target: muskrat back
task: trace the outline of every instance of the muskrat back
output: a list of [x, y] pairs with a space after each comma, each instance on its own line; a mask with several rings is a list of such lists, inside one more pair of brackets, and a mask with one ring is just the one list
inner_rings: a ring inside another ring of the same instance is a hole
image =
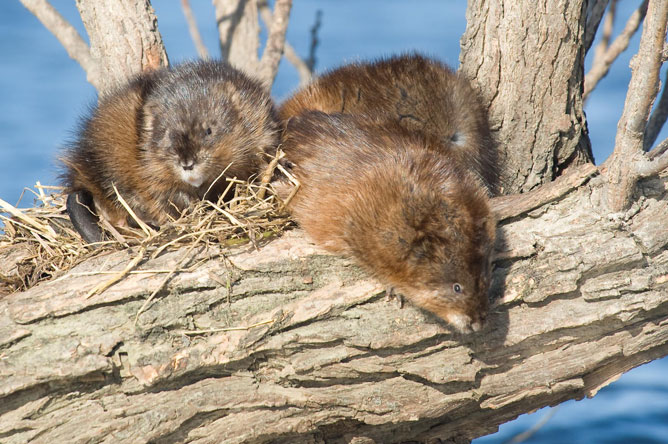
[[378, 119], [396, 121], [409, 130], [418, 130], [433, 136], [443, 143], [434, 145], [434, 149], [448, 149], [458, 162], [475, 173], [493, 196], [498, 191], [498, 163], [496, 151], [490, 132], [486, 111], [476, 93], [466, 80], [439, 61], [416, 54], [407, 54], [370, 62], [351, 63], [324, 74], [286, 100], [279, 108], [279, 115], [282, 120], [286, 120], [308, 110], [314, 110], [331, 113], [361, 114]]

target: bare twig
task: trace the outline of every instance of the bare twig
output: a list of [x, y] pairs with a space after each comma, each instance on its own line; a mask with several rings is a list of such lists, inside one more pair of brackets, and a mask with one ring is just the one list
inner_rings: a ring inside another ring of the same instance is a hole
[[559, 409], [559, 406], [554, 406], [556, 407], [551, 408], [549, 412], [542, 417], [540, 421], [539, 421], [529, 429], [515, 436], [503, 444], [518, 444], [524, 442], [529, 439], [545, 425], [556, 413]]
[[600, 43], [595, 48], [593, 65], [597, 65], [603, 59], [609, 48], [611, 38], [613, 33], [616, 10], [617, 0], [611, 0], [609, 9], [604, 21]]
[[585, 50], [588, 51], [593, 43], [597, 30], [606, 8], [610, 0], [592, 0], [587, 3], [586, 21], [585, 36], [584, 40], [585, 44]]
[[311, 41], [309, 53], [309, 57], [307, 60], [307, 64], [312, 73], [315, 70], [316, 60], [316, 52], [318, 44], [319, 44], [318, 33], [322, 23], [321, 19], [322, 17], [322, 10], [318, 9], [316, 12], [315, 22], [314, 23], [310, 30], [311, 37]]
[[666, 152], [668, 148], [668, 139], [664, 139], [650, 154], [654, 154], [655, 150], [657, 155], [648, 156], [649, 158], [638, 164], [637, 170], [639, 177], [648, 177], [659, 173], [668, 168], [668, 153]]
[[89, 47], [73, 26], [46, 0], [20, 0], [23, 5], [56, 37], [63, 46], [71, 58], [78, 62], [87, 74], [88, 81], [98, 90], [101, 86], [98, 82], [98, 65], [91, 55]]
[[100, 294], [113, 285], [122, 279], [126, 276], [141, 262], [145, 255], [146, 251], [146, 247], [142, 246], [139, 252], [132, 261], [129, 262], [124, 269], [119, 272], [110, 279], [97, 285], [92, 289], [88, 293], [85, 298], [87, 299], [97, 294]]
[[271, 319], [256, 323], [248, 326], [227, 327], [221, 328], [215, 328], [203, 330], [186, 330], [179, 332], [185, 335], [200, 335], [209, 333], [213, 333], [233, 331], [243, 331], [265, 325], [273, 324], [275, 321], [274, 319]]
[[202, 40], [196, 20], [191, 8], [189, 0], [181, 0], [182, 9], [189, 29], [190, 34], [197, 51], [200, 58], [205, 59], [209, 59], [209, 54]]
[[643, 139], [648, 117], [659, 88], [659, 74], [663, 59], [663, 51], [668, 20], [668, 2], [664, 0], [650, 0], [638, 52], [631, 61], [632, 72], [623, 112], [619, 122], [613, 154], [604, 165], [609, 186], [606, 191], [608, 203], [612, 211], [621, 211], [628, 207], [638, 179], [654, 172], [663, 164], [663, 156], [651, 161], [643, 151]]
[[583, 96], [586, 98], [596, 86], [601, 79], [607, 75], [610, 67], [621, 53], [627, 48], [631, 38], [638, 29], [646, 14], [649, 0], [645, 0], [629, 18], [623, 30], [600, 58], [597, 56], [590, 70], [585, 76], [584, 91]]
[[643, 147], [645, 151], [649, 151], [656, 140], [668, 117], [668, 71], [667, 71], [660, 99], [651, 115], [647, 124], [644, 138]]
[[662, 155], [667, 151], [668, 151], [668, 139], [664, 139], [664, 140], [648, 153], [648, 158], [649, 156], [650, 160], [655, 159]]
[[292, 0], [276, 0], [273, 14], [266, 45], [260, 62], [259, 73], [260, 78], [269, 89], [273, 83], [283, 53], [285, 42], [285, 37], [288, 25], [290, 12], [292, 4]]
[[[298, 73], [300, 80], [300, 85], [304, 85], [310, 81], [312, 77], [312, 71], [306, 63], [299, 56], [299, 55], [286, 39], [284, 49], [284, 57], [294, 66]], [[261, 1], [258, 5], [261, 19], [268, 30], [272, 22], [271, 12], [266, 1]]]
[[156, 232], [138, 217], [119, 192], [114, 184], [112, 184], [112, 188], [113, 188], [116, 194], [118, 200], [132, 218], [142, 230], [146, 235], [148, 237], [155, 236]]

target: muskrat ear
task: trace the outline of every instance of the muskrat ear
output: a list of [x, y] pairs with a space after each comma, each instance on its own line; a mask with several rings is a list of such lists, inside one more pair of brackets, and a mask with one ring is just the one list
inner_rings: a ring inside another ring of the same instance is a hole
[[142, 129], [145, 134], [152, 135], [154, 130], [154, 125], [156, 118], [158, 108], [159, 104], [153, 100], [149, 100], [143, 105], [142, 110]]
[[221, 81], [214, 84], [211, 89], [212, 95], [218, 101], [228, 101], [228, 103], [239, 104], [243, 102], [244, 98], [241, 94], [239, 89], [233, 82], [229, 81]]

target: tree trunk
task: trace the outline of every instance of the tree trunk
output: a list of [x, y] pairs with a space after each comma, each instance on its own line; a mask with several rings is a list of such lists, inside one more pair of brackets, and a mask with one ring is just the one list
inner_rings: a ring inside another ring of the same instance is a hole
[[[122, 251], [87, 261], [58, 280], [0, 300], [0, 375], [0, 435], [4, 443], [39, 442], [196, 443], [432, 442], [432, 438], [463, 441], [495, 431], [500, 424], [533, 409], [592, 394], [630, 368], [668, 354], [668, 300], [665, 295], [668, 278], [668, 229], [663, 221], [668, 211], [665, 178], [642, 182], [643, 197], [623, 219], [610, 219], [598, 204], [605, 181], [599, 175], [558, 199], [500, 223], [492, 293], [495, 299], [486, 328], [477, 334], [458, 336], [436, 318], [409, 305], [402, 309], [384, 299], [382, 287], [345, 260], [328, 255], [308, 243], [297, 229], [255, 251], [244, 249], [226, 252], [200, 251], [197, 257], [210, 259], [190, 272], [178, 273], [134, 326], [134, 316], [148, 294], [158, 286], [165, 275], [149, 271], [172, 268], [183, 252], [170, 252], [141, 265], [146, 274], [133, 274], [101, 294], [86, 300], [85, 294], [108, 275], [81, 276], [78, 272], [122, 269], [134, 252]], [[184, 330], [207, 330], [219, 327], [250, 327], [242, 330], [185, 335]]]
[[586, 1], [551, 0], [529, 1], [505, 0], [501, 1], [469, 0], [467, 11], [467, 28], [461, 40], [460, 71], [476, 85], [483, 100], [488, 107], [493, 133], [498, 141], [503, 170], [502, 183], [505, 194], [528, 191], [559, 176], [566, 168], [593, 161], [583, 109], [582, 90], [584, 73]]
[[253, 0], [214, 0], [221, 50], [222, 59], [236, 67], [248, 73], [256, 73], [259, 66], [258, 50], [260, 45], [259, 36], [260, 28], [258, 18], [257, 2]]
[[77, 6], [90, 40], [90, 53], [99, 66], [95, 75], [99, 76], [98, 81], [92, 83], [100, 86], [101, 93], [124, 81], [129, 77], [148, 69], [154, 69], [168, 64], [167, 55], [157, 25], [157, 20], [149, 0], [77, 0]]

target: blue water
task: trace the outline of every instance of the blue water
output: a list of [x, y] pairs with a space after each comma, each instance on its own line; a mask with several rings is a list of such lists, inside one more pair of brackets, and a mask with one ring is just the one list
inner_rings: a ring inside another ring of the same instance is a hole
[[[16, 204], [24, 187], [33, 185], [38, 179], [43, 184], [55, 184], [57, 173], [54, 166], [58, 150], [71, 134], [78, 116], [96, 99], [95, 90], [86, 82], [84, 73], [40, 23], [15, 0], [1, 0], [0, 8], [0, 198]], [[307, 56], [310, 40], [309, 32], [318, 9], [323, 11], [317, 55], [317, 70], [325, 70], [346, 62], [416, 49], [439, 58], [456, 67], [458, 63], [459, 38], [465, 28], [465, 2], [434, 0], [411, 1], [391, 0], [297, 0], [293, 9], [287, 38], [300, 54]], [[592, 399], [564, 403], [549, 421], [527, 443], [668, 443], [668, 358], [632, 370]], [[620, 117], [630, 73], [628, 62], [638, 43], [637, 35], [629, 52], [618, 61], [614, 69], [601, 83], [588, 102], [586, 109], [592, 143], [597, 163], [604, 161], [612, 151], [617, 121]], [[160, 28], [172, 63], [197, 57], [177, 1], [154, 1]], [[191, 0], [206, 45], [213, 55], [218, 51], [217, 35], [210, 1]], [[544, 409], [503, 425], [497, 434], [478, 439], [476, 443], [500, 443], [532, 426], [550, 409]], [[298, 80], [295, 70], [283, 61], [273, 89], [274, 96], [280, 101], [296, 87]], [[85, 35], [74, 2], [70, 0], [51, 0], [53, 5]], [[617, 7], [624, 16], [639, 3], [626, 0]], [[668, 130], [664, 129], [659, 140], [668, 136]], [[21, 204], [30, 205], [30, 197]]]

